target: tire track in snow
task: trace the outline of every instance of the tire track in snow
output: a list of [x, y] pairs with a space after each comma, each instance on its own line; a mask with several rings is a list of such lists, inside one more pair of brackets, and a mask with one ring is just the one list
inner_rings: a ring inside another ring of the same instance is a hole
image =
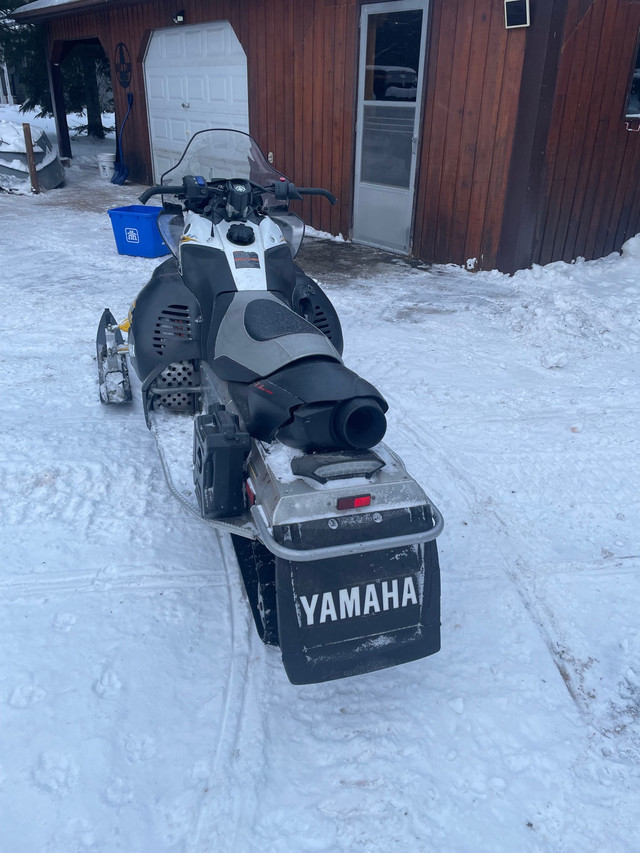
[[[258, 730], [253, 674], [263, 666], [254, 648], [257, 639], [230, 543], [206, 521], [208, 533], [200, 536], [191, 518], [183, 516], [158, 480], [158, 457], [138, 444], [144, 428], [126, 426], [129, 436], [120, 435], [116, 465], [110, 463], [110, 429], [121, 425], [111, 412], [85, 406], [87, 417], [68, 416], [63, 410], [95, 398], [96, 385], [93, 341], [79, 341], [84, 355], [67, 374], [54, 377], [47, 364], [54, 350], [36, 353], [38, 392], [30, 396], [40, 404], [43, 383], [65, 381], [68, 400], [55, 401], [59, 411], [48, 412], [50, 430], [46, 438], [29, 428], [34, 407], [26, 406], [22, 390], [12, 385], [15, 416], [12, 452], [0, 475], [10, 491], [2, 499], [18, 530], [37, 529], [41, 555], [29, 551], [29, 566], [0, 585], [4, 601], [50, 597], [55, 600], [79, 593], [148, 594], [165, 589], [194, 589], [219, 590], [224, 628], [215, 631], [216, 651], [211, 690], [204, 675], [198, 694], [199, 730], [212, 734], [205, 777], [205, 762], [197, 762], [180, 795], [163, 803], [165, 843], [184, 850], [236, 851], [235, 838], [245, 809], [246, 781], [253, 778], [238, 768], [238, 752], [255, 762], [259, 741], [245, 742], [248, 716], [252, 733]], [[94, 221], [105, 233], [102, 243], [112, 254], [98, 251], [83, 260], [82, 275], [72, 272], [78, 268], [78, 245], [65, 234], [55, 247], [60, 266], [69, 266], [71, 283], [56, 304], [77, 330], [92, 313], [91, 302], [102, 304], [103, 296], [93, 296], [109, 276], [140, 281], [131, 291], [132, 297], [158, 262], [137, 262], [135, 276], [130, 272], [131, 261], [117, 256], [106, 216]], [[169, 571], [155, 573], [146, 566], [119, 565], [119, 556], [127, 560], [126, 548], [146, 548], [157, 554]], [[32, 308], [52, 299], [47, 283], [22, 282], [18, 262], [9, 271], [19, 284], [21, 299], [27, 289]], [[84, 458], [75, 435], [72, 442], [64, 437], [77, 426], [92, 440]], [[50, 239], [37, 239], [31, 254], [45, 256], [54, 246]], [[158, 647], [173, 640], [171, 625], [155, 637]], [[204, 559], [191, 548], [191, 542], [212, 561], [223, 563], [204, 572]], [[178, 571], [181, 550], [192, 564]], [[28, 344], [46, 334], [30, 328]], [[104, 456], [97, 461], [96, 441], [104, 443]], [[192, 748], [204, 750], [208, 738]], [[41, 565], [48, 571], [25, 571]], [[166, 537], [168, 549], [160, 548]], [[84, 304], [75, 303], [80, 294]]]
[[[595, 695], [588, 686], [586, 675], [593, 661], [579, 659], [571, 650], [571, 641], [566, 637], [553, 612], [551, 606], [533, 584], [538, 575], [538, 569], [523, 554], [517, 538], [512, 535], [511, 528], [492, 503], [490, 495], [482, 495], [474, 481], [451, 461], [452, 449], [444, 447], [430, 432], [427, 438], [405, 418], [399, 431], [418, 447], [424, 447], [441, 470], [448, 472], [451, 482], [458, 486], [462, 497], [467, 498], [471, 509], [481, 506], [483, 521], [492, 520], [495, 531], [500, 534], [493, 539], [492, 545], [498, 558], [494, 563], [507, 576], [548, 651], [550, 656], [569, 695], [585, 724], [597, 731], [606, 740], [616, 737], [619, 742], [618, 752], [622, 757], [637, 756], [640, 743], [633, 726], [628, 725], [629, 719], [637, 715], [638, 703], [637, 675], [627, 673], [627, 677], [619, 687], [620, 696], [610, 695], [608, 701], [608, 711], [600, 711], [594, 704]], [[624, 574], [636, 575], [640, 569], [640, 561], [635, 555], [627, 555], [623, 558], [639, 564], [616, 569], [605, 561], [600, 565], [589, 564], [588, 572], [595, 577]], [[567, 563], [544, 570], [550, 576], [567, 571]], [[459, 582], [471, 577], [456, 575], [452, 579]], [[624, 721], [616, 723], [617, 718]]]
[[[449, 473], [452, 481], [460, 488], [462, 496], [467, 498], [470, 508], [482, 506], [483, 517], [491, 516], [495, 522], [496, 526], [507, 540], [511, 539], [508, 525], [504, 521], [487, 501], [488, 496], [481, 495], [475, 482], [462, 472], [450, 459], [450, 452], [430, 433], [425, 441], [425, 435], [419, 432], [408, 420], [404, 420], [400, 428], [400, 432], [409, 438], [409, 442], [414, 442], [416, 446], [424, 445], [438, 462], [440, 467]], [[547, 634], [543, 621], [535, 611], [534, 603], [521, 583], [517, 574], [509, 568], [510, 560], [507, 556], [501, 554], [501, 560], [503, 564], [503, 570], [515, 586], [525, 608], [543, 635]], [[542, 636], [552, 655], [553, 644], [550, 637]]]
[[123, 567], [118, 565], [118, 573], [103, 569], [52, 576], [50, 573], [37, 574], [33, 580], [0, 580], [0, 591], [10, 602], [17, 603], [18, 601], [66, 596], [77, 593], [127, 592], [151, 592], [159, 589], [174, 590], [223, 587], [224, 583], [212, 581], [211, 573], [141, 573], [137, 571], [122, 575], [120, 571]]
[[[251, 651], [256, 636], [239, 571], [231, 544], [226, 535], [202, 517], [197, 509], [179, 488], [172, 475], [176, 452], [180, 453], [180, 441], [181, 425], [173, 422], [178, 428], [165, 447], [162, 422], [152, 416], [152, 430], [158, 449], [162, 468], [169, 491], [181, 506], [207, 528], [213, 530], [224, 569], [224, 585], [227, 590], [230, 632], [229, 666], [226, 673], [222, 717], [217, 726], [218, 737], [215, 744], [209, 749], [210, 767], [202, 792], [191, 832], [193, 850], [220, 852], [226, 850], [235, 853], [236, 847], [235, 840], [241, 824], [239, 817], [242, 806], [241, 797], [245, 796], [246, 777], [233, 784], [232, 772], [238, 756], [252, 673], [257, 662]], [[236, 609], [242, 599], [246, 641], [240, 649], [239, 635], [240, 616]], [[253, 744], [247, 752], [253, 765], [255, 761], [255, 749]], [[222, 773], [223, 766], [229, 768], [229, 778]], [[214, 832], [216, 836], [212, 847], [209, 832]], [[209, 820], [209, 814], [216, 809], [215, 820]], [[226, 826], [220, 819], [222, 814], [226, 820]]]
[[[609, 669], [608, 661], [622, 663], [629, 652], [616, 650], [615, 641], [633, 648], [639, 639], [632, 625], [612, 634], [611, 640], [594, 642], [594, 629], [576, 602], [566, 624], [556, 614], [566, 610], [554, 597], [554, 587], [543, 582], [537, 567], [545, 574], [566, 570], [574, 552], [580, 577], [584, 577], [585, 559], [594, 584], [601, 578], [636, 576], [637, 537], [630, 519], [637, 516], [634, 483], [638, 469], [632, 443], [618, 447], [606, 426], [625, 418], [632, 429], [638, 408], [636, 396], [625, 386], [614, 391], [596, 384], [549, 385], [540, 381], [533, 411], [531, 395], [517, 385], [512, 389], [489, 371], [480, 397], [472, 382], [455, 389], [447, 385], [448, 374], [420, 379], [414, 389], [396, 381], [416, 359], [446, 366], [450, 345], [436, 345], [423, 338], [402, 336], [375, 366], [376, 376], [368, 365], [366, 376], [386, 392], [391, 412], [389, 442], [441, 506], [448, 524], [440, 546], [446, 583], [463, 581], [470, 573], [446, 567], [453, 521], [460, 543], [452, 545], [454, 554], [467, 546], [483, 577], [505, 574], [544, 644], [583, 722], [606, 738], [616, 737], [615, 751], [622, 757], [640, 754], [640, 739], [634, 732], [640, 710], [640, 672]], [[542, 548], [531, 506], [557, 531], [559, 518], [566, 527], [565, 537], [556, 537]], [[476, 349], [498, 367], [509, 357], [510, 349], [485, 352], [477, 329], [469, 328]], [[415, 424], [415, 395], [425, 395], [424, 422], [435, 416], [435, 428], [420, 430]], [[530, 436], [530, 451], [548, 454], [527, 467], [523, 436]], [[538, 352], [534, 360], [522, 359], [522, 370], [540, 372]], [[505, 453], [475, 459], [488, 447], [504, 447]], [[619, 527], [617, 537], [606, 518], [616, 511]], [[596, 562], [602, 532], [608, 541], [602, 541], [602, 562]], [[470, 378], [476, 375], [473, 360], [467, 357]], [[366, 356], [360, 355], [356, 366], [365, 369]], [[566, 577], [564, 589], [579, 591]], [[457, 511], [457, 519], [447, 510], [447, 500]], [[513, 494], [500, 491], [515, 481]], [[553, 458], [566, 462], [562, 474]], [[586, 447], [580, 447], [578, 433], [584, 433]], [[604, 659], [595, 661], [588, 653], [592, 650]], [[548, 475], [555, 467], [554, 489]], [[448, 413], [446, 423], [440, 416], [440, 409]], [[508, 441], [519, 437], [519, 446]], [[471, 345], [462, 348], [463, 358]]]
[[[200, 841], [202, 830], [203, 817], [207, 808], [206, 799], [210, 791], [218, 789], [219, 795], [225, 786], [216, 786], [223, 747], [229, 729], [232, 703], [236, 698], [233, 693], [237, 683], [235, 654], [237, 645], [236, 634], [236, 622], [235, 618], [228, 558], [219, 532], [215, 530], [215, 536], [224, 567], [225, 577], [224, 584], [227, 590], [229, 605], [230, 646], [224, 693], [224, 703], [221, 720], [217, 729], [218, 734], [216, 744], [210, 751], [212, 755], [211, 768], [198, 805], [195, 820], [195, 825], [192, 831], [193, 842], [192, 847], [198, 850], [203, 849]], [[234, 746], [237, 739], [237, 728], [232, 734], [232, 743]], [[241, 685], [240, 700], [244, 697], [244, 684]]]
[[[199, 803], [193, 829], [191, 846], [193, 850], [215, 853], [233, 852], [237, 850], [236, 839], [242, 824], [240, 817], [246, 796], [246, 775], [242, 775], [240, 756], [249, 755], [253, 765], [256, 757], [256, 747], [260, 748], [261, 744], [243, 744], [243, 732], [248, 712], [249, 698], [254, 696], [253, 673], [260, 664], [252, 650], [255, 640], [255, 631], [249, 611], [233, 549], [226, 535], [216, 530], [215, 535], [225, 571], [225, 584], [228, 595], [231, 638], [230, 661], [225, 684], [225, 700], [216, 743], [210, 747], [210, 772]], [[235, 779], [236, 774], [241, 774], [241, 778]]]
[[[603, 560], [589, 564], [581, 562], [567, 563], [557, 563], [552, 566], [544, 565], [536, 566], [535, 573], [537, 577], [553, 578], [565, 575], [571, 577], [579, 573], [580, 577], [606, 578], [627, 575], [633, 576], [640, 574], [640, 555], [616, 556], [605, 564]], [[474, 580], [488, 580], [495, 577], [496, 573], [481, 570], [470, 573], [458, 573], [454, 576], [447, 577], [448, 583], [464, 583]]]

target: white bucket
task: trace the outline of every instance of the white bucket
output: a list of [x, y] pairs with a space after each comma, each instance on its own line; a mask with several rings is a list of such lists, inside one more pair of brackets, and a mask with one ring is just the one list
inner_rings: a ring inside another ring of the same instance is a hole
[[102, 153], [97, 155], [99, 173], [102, 178], [110, 181], [114, 174], [115, 154]]

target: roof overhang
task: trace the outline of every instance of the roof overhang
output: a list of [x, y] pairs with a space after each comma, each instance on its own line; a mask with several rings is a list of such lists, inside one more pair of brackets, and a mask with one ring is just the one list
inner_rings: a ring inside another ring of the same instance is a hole
[[67, 16], [81, 12], [107, 10], [118, 6], [133, 5], [143, 2], [149, 2], [149, 0], [35, 0], [12, 11], [10, 17], [18, 22], [32, 22]]

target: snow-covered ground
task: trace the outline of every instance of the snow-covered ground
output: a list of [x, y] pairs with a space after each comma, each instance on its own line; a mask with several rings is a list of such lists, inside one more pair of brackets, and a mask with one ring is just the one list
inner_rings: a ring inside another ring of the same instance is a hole
[[[107, 208], [136, 202], [140, 187], [112, 185], [99, 177], [95, 154], [114, 149], [112, 141], [79, 144], [65, 187], [40, 196], [0, 194], [0, 412], [2, 423], [0, 454], [0, 853], [337, 853], [636, 853], [640, 848], [640, 427], [640, 236], [626, 243], [622, 256], [523, 271], [512, 278], [449, 267], [422, 269], [393, 258], [322, 278], [344, 324], [347, 364], [378, 386], [390, 402], [388, 440], [446, 516], [439, 544], [442, 573], [442, 652], [399, 668], [321, 685], [294, 687], [286, 679], [277, 652], [257, 639], [229, 541], [184, 511], [168, 493], [138, 399], [131, 410], [105, 408], [98, 399], [94, 341], [98, 318], [106, 305], [120, 318], [158, 261], [117, 255]], [[0, 106], [0, 119], [15, 120], [15, 111]]]

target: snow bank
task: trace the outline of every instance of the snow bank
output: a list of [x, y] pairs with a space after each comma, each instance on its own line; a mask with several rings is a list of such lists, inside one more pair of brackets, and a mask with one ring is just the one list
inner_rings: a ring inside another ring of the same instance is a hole
[[571, 264], [559, 262], [518, 272], [513, 277], [515, 291], [519, 298], [518, 304], [511, 309], [510, 326], [514, 333], [525, 337], [535, 346], [553, 349], [559, 347], [572, 346], [582, 355], [587, 355], [593, 347], [619, 349], [636, 354], [640, 349], [640, 303], [638, 299], [638, 258], [640, 251], [640, 239], [635, 237], [625, 243], [621, 254], [615, 253], [606, 258], [587, 263], [582, 258]]

